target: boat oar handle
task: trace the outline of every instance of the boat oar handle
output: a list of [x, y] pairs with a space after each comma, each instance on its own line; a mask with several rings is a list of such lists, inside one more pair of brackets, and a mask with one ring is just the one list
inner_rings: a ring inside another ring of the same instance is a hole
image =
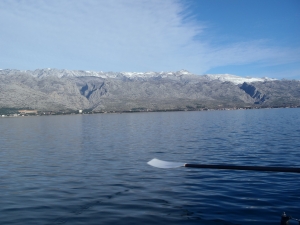
[[185, 167], [198, 168], [218, 169], [237, 170], [245, 170], [258, 171], [283, 172], [287, 172], [300, 173], [300, 168], [286, 167], [274, 167], [256, 166], [243, 166], [225, 165], [218, 165], [200, 164], [184, 164]]

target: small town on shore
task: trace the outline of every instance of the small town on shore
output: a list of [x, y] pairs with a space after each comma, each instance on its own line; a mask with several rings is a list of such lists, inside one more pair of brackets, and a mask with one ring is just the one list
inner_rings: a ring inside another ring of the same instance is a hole
[[30, 109], [24, 109], [20, 110], [14, 109], [7, 110], [3, 110], [2, 114], [0, 108], [0, 117], [15, 117], [36, 116], [40, 116], [63, 115], [71, 115], [94, 114], [117, 113], [127, 113], [150, 112], [163, 112], [186, 111], [204, 111], [227, 110], [245, 110], [258, 109], [291, 108], [300, 108], [300, 105], [292, 105], [290, 106], [279, 106], [267, 107], [249, 106], [241, 107], [225, 108], [219, 107], [221, 108], [201, 108], [197, 109], [197, 108], [175, 109], [153, 110], [152, 109], [138, 108], [126, 111], [94, 111], [86, 109], [84, 110], [81, 109], [77, 110], [55, 111], [42, 111]]

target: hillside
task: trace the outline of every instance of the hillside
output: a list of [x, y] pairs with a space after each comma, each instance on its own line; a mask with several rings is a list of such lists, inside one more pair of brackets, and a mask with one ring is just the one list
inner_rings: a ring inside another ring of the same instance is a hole
[[120, 73], [108, 72], [75, 71], [48, 69], [34, 71], [0, 70], [0, 108], [16, 108], [20, 109], [27, 108], [43, 111], [63, 111], [84, 109], [95, 111], [123, 111], [186, 110], [198, 110], [212, 108], [266, 107], [291, 107], [300, 106], [300, 82], [295, 80], [278, 80], [267, 78], [245, 78], [227, 74], [223, 75], [195, 75], [183, 70], [176, 72]]

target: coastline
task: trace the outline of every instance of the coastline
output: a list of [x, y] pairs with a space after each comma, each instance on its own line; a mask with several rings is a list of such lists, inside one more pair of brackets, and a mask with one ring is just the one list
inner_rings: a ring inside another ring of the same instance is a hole
[[222, 108], [212, 108], [190, 109], [176, 109], [154, 110], [147, 109], [143, 110], [139, 110], [121, 111], [90, 111], [86, 110], [82, 111], [83, 110], [73, 111], [41, 111], [35, 110], [38, 112], [36, 113], [24, 113], [0, 114], [0, 118], [16, 118], [23, 117], [42, 116], [47, 116], [68, 115], [83, 115], [104, 114], [112, 114], [133, 113], [143, 113], [148, 112], [146, 113], [157, 112], [185, 112], [206, 111], [222, 111], [239, 110], [243, 110], [264, 109], [279, 109], [288, 108], [300, 108], [300, 106], [289, 106], [267, 107], [254, 107], [248, 106], [250, 107], [244, 107]]

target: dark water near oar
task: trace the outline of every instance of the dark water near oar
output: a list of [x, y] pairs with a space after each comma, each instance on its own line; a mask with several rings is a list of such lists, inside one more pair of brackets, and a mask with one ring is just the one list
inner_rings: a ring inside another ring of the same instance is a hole
[[225, 163], [239, 165], [280, 166], [300, 167], [300, 109], [273, 109], [267, 110], [148, 113], [84, 115], [14, 118], [0, 118], [0, 224], [157, 224], [202, 224], [206, 225], [219, 224], [279, 224], [282, 211], [296, 218], [300, 218], [300, 174], [245, 171], [235, 171], [181, 168], [173, 169], [160, 169], [149, 166], [145, 163], [155, 157], [163, 160], [179, 162], [217, 164]]

